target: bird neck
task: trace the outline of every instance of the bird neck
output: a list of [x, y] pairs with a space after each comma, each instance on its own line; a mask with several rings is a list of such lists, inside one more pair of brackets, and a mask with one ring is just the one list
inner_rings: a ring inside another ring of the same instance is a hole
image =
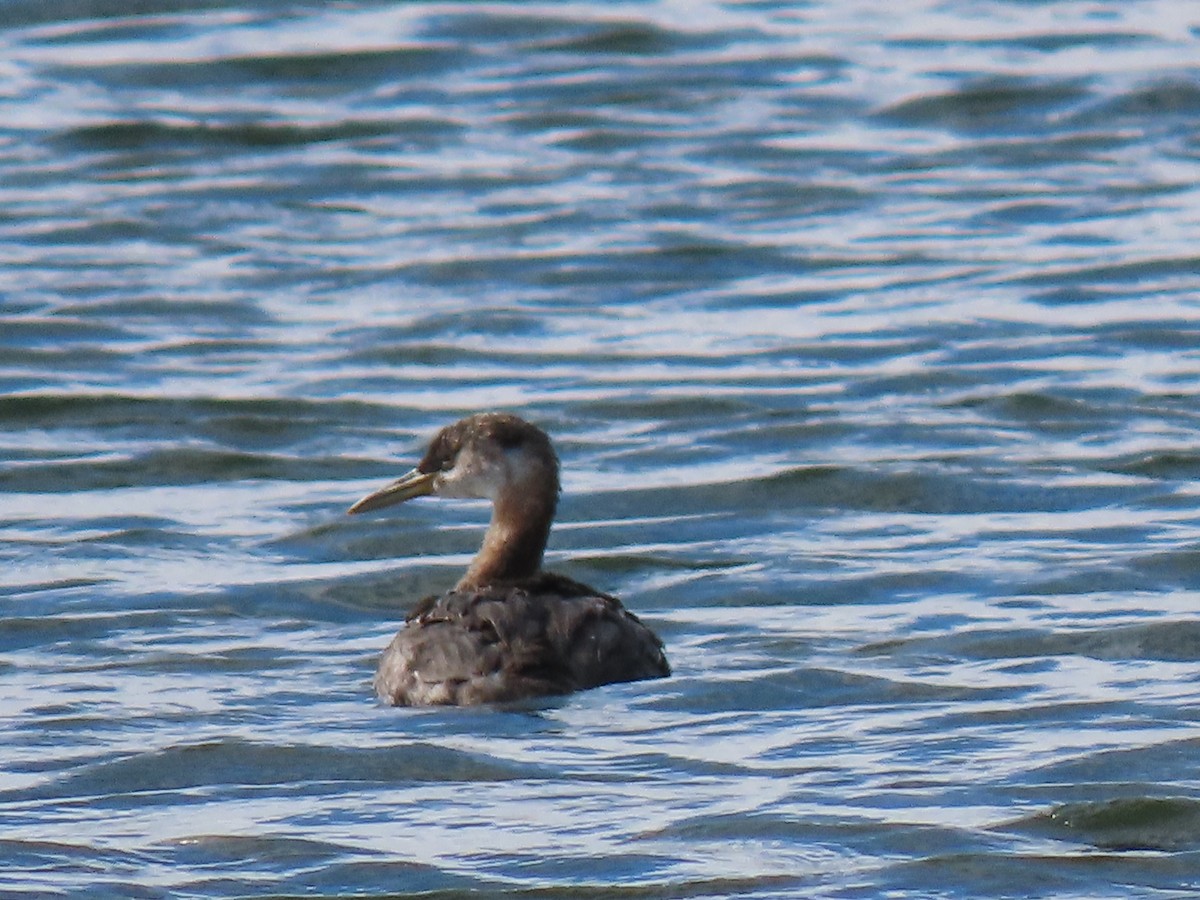
[[557, 489], [541, 489], [524, 483], [501, 493], [494, 499], [492, 517], [479, 552], [455, 589], [462, 590], [477, 588], [500, 582], [512, 581], [531, 577], [539, 570], [551, 527], [557, 500]]

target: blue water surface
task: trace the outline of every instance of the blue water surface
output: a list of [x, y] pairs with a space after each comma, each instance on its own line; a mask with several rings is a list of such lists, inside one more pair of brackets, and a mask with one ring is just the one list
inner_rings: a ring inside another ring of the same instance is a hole
[[[676, 898], [1189, 897], [1200, 887], [1200, 6], [1180, 0], [498, 3], [7, 0], [0, 20], [0, 895], [219, 898], [269, 896]], [[437, 427], [484, 408], [516, 411], [550, 431], [564, 464], [564, 492], [548, 565], [618, 595], [665, 639], [675, 675], [512, 708], [398, 710], [377, 706], [369, 686], [376, 658], [414, 600], [450, 586], [476, 549], [488, 511], [477, 502], [417, 501], [380, 516], [346, 518], [348, 504], [411, 466]]]

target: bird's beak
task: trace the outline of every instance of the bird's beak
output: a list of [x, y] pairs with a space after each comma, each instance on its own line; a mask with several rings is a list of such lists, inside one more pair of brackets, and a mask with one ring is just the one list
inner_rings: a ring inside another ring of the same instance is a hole
[[414, 469], [396, 481], [360, 499], [347, 510], [347, 514], [355, 514], [374, 510], [406, 501], [415, 497], [432, 494], [434, 490], [434, 482], [438, 473], [424, 473]]

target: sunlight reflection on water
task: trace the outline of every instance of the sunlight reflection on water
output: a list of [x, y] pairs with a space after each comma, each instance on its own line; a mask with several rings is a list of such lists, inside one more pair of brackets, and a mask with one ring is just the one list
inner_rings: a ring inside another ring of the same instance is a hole
[[[4, 889], [209, 896], [547, 891], [599, 898], [621, 889], [701, 896], [1101, 896], [1162, 896], [1193, 888], [1198, 630], [1197, 274], [1196, 17], [1186, 3], [933, 5], [683, 3], [228, 6], [183, 13], [152, 1], [139, 11], [13, 3], [0, 27], [0, 250], [11, 284], [0, 319], [0, 588], [7, 610], [0, 622], [0, 820], [11, 827]], [[411, 465], [434, 430], [467, 411], [511, 407], [551, 431], [566, 471], [550, 566], [622, 597], [664, 636], [676, 675], [507, 710], [384, 710], [370, 701], [373, 662], [415, 599], [448, 586], [472, 554], [488, 513], [481, 504], [419, 502], [363, 522], [343, 515], [350, 502]]]

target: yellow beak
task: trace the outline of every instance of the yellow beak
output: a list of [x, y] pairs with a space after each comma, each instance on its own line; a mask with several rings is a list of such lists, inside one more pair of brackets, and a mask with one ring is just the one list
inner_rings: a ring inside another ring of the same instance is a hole
[[414, 469], [396, 481], [360, 499], [347, 510], [347, 514], [355, 514], [374, 510], [406, 501], [415, 497], [432, 494], [434, 490], [434, 482], [438, 473], [424, 473]]

